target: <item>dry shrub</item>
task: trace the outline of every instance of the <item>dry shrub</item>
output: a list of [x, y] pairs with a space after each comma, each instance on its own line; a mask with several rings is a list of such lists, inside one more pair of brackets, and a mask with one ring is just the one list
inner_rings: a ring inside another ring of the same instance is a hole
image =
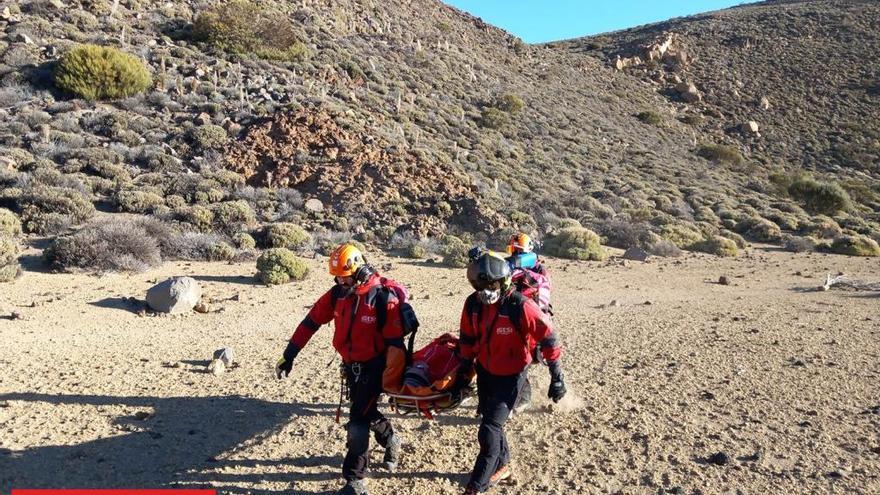
[[72, 235], [56, 238], [44, 254], [53, 269], [67, 271], [78, 269], [101, 272], [141, 272], [161, 264], [162, 260], [160, 244], [165, 239], [159, 239], [165, 234], [158, 231], [149, 219], [113, 219], [91, 224]]

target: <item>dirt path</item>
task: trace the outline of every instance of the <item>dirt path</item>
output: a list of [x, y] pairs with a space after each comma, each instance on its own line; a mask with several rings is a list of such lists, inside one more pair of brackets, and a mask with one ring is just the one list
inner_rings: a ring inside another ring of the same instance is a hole
[[[698, 256], [640, 264], [551, 262], [556, 320], [566, 347], [565, 371], [578, 397], [553, 410], [543, 397], [548, 382], [546, 369], [532, 369], [540, 399], [535, 409], [509, 423], [516, 482], [493, 492], [512, 494], [624, 493], [629, 494], [880, 493], [880, 297], [875, 293], [801, 291], [821, 284], [827, 272], [843, 271], [857, 278], [880, 281], [880, 261], [821, 255], [796, 255], [759, 249], [735, 261]], [[31, 272], [0, 291], [0, 494], [15, 487], [216, 487], [224, 493], [285, 494], [334, 493], [344, 447], [344, 430], [334, 422], [338, 386], [329, 328], [322, 329], [296, 363], [293, 380], [281, 383], [270, 379], [271, 367], [296, 323], [329, 282], [320, 259], [305, 283], [272, 288], [252, 284], [253, 264], [178, 263], [141, 275], [54, 275]], [[409, 442], [399, 474], [376, 472], [370, 486], [372, 494], [458, 494], [476, 454], [476, 422], [472, 405], [432, 423], [409, 417], [393, 419]], [[394, 264], [388, 275], [410, 284], [423, 323], [422, 342], [445, 331], [454, 331], [467, 288], [462, 272], [409, 261], [381, 259]], [[176, 317], [140, 317], [125, 297], [142, 298], [151, 282], [173, 275], [198, 275], [217, 312]], [[241, 365], [220, 377], [203, 372], [213, 349], [232, 346]], [[708, 462], [719, 451], [730, 459], [726, 466]], [[725, 274], [732, 285], [712, 283]], [[12, 311], [22, 314], [23, 321], [6, 318]]]

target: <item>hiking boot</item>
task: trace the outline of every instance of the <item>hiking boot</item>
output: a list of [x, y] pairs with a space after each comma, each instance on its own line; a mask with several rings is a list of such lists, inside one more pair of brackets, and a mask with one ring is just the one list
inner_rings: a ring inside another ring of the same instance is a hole
[[502, 481], [507, 479], [511, 477], [512, 472], [508, 464], [501, 467], [490, 477], [489, 484], [490, 487], [496, 485]]
[[336, 495], [368, 495], [366, 484], [366, 480], [349, 480], [344, 487], [337, 492]]
[[382, 466], [389, 471], [395, 471], [398, 465], [400, 457], [402, 442], [399, 435], [395, 433], [391, 436], [385, 449]]

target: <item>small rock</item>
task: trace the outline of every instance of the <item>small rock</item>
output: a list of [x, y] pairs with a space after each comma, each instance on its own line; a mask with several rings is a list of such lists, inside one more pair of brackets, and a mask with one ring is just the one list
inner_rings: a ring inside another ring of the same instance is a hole
[[177, 278], [170, 278], [150, 288], [147, 293], [146, 300], [149, 307], [159, 312], [175, 314], [190, 312], [200, 301], [202, 293], [201, 287], [195, 279], [188, 277], [181, 277]]
[[218, 359], [213, 359], [209, 364], [207, 368], [208, 372], [209, 372], [215, 375], [219, 375], [224, 373], [226, 369], [224, 362]]
[[0, 19], [7, 20], [11, 19], [12, 15], [10, 8], [7, 6], [0, 10]]
[[609, 304], [608, 306], [611, 307], [617, 307], [620, 305], [618, 301], [616, 300], [612, 300]]
[[740, 129], [742, 133], [750, 135], [759, 135], [759, 124], [754, 121], [749, 121], [740, 125]]
[[769, 99], [766, 97], [762, 97], [759, 104], [760, 104], [760, 108], [763, 110], [767, 110], [769, 109], [771, 105]]
[[725, 276], [720, 276], [717, 283], [720, 285], [724, 285], [726, 286], [730, 285], [730, 283], [729, 279]]
[[198, 313], [205, 314], [211, 312], [211, 307], [203, 302], [200, 302], [193, 307], [194, 311]]
[[6, 157], [0, 157], [0, 170], [15, 171], [18, 167], [17, 163], [13, 159]]
[[730, 463], [730, 459], [729, 455], [722, 451], [720, 451], [713, 454], [708, 458], [708, 462], [712, 464], [719, 465], [719, 466], [726, 465]]
[[648, 300], [643, 303], [643, 304], [647, 306], [652, 305], [653, 305], [653, 302], [649, 300]]
[[216, 350], [213, 354], [213, 360], [218, 360], [222, 362], [227, 367], [231, 367], [234, 362], [234, 352], [232, 348], [223, 348]]
[[28, 36], [28, 35], [21, 33], [14, 38], [14, 41], [17, 42], [26, 44], [30, 45], [34, 44], [34, 43], [33, 39]]
[[134, 417], [138, 420], [143, 421], [151, 417], [152, 416], [149, 412], [143, 411], [139, 411], [134, 414]]
[[12, 320], [23, 320], [24, 318], [22, 314], [17, 312], [12, 312], [10, 316]]
[[212, 119], [210, 115], [204, 112], [201, 112], [195, 119], [196, 124], [201, 125], [205, 125], [212, 124]]
[[315, 198], [311, 198], [305, 202], [304, 206], [306, 210], [318, 213], [322, 212], [324, 208], [323, 203], [319, 199]]
[[382, 272], [386, 272], [391, 271], [393, 267], [392, 263], [386, 263], [382, 265], [381, 266], [380, 268]]

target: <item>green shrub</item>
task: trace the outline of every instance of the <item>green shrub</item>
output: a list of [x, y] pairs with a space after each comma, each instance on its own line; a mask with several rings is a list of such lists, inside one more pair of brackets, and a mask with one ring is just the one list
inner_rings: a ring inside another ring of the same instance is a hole
[[642, 111], [635, 116], [643, 123], [656, 126], [661, 124], [663, 121], [662, 115], [655, 111]]
[[232, 236], [233, 241], [236, 246], [237, 247], [242, 250], [252, 250], [256, 248], [256, 242], [254, 238], [249, 234], [244, 232], [240, 232]]
[[309, 54], [305, 46], [299, 41], [292, 23], [282, 14], [268, 11], [248, 0], [232, 0], [202, 12], [196, 19], [193, 26], [193, 35], [196, 40], [204, 42], [226, 52], [240, 55], [251, 54], [263, 59], [287, 61], [298, 61], [307, 58]]
[[219, 242], [214, 244], [208, 249], [207, 256], [208, 261], [226, 261], [233, 260], [237, 254], [235, 249], [226, 242]]
[[220, 203], [214, 211], [215, 216], [214, 221], [215, 228], [220, 231], [230, 235], [246, 230], [250, 226], [255, 223], [256, 218], [254, 212], [248, 203], [243, 200], [238, 200]]
[[190, 132], [190, 137], [198, 149], [203, 150], [219, 149], [225, 145], [228, 139], [227, 131], [223, 127], [212, 124], [207, 124], [193, 128]]
[[722, 229], [719, 233], [721, 236], [734, 241], [738, 249], [746, 249], [749, 245], [745, 238], [738, 234], [734, 232], [727, 230]]
[[274, 248], [264, 251], [256, 262], [258, 272], [257, 276], [265, 285], [278, 285], [286, 283], [290, 281], [299, 281], [304, 279], [307, 275], [309, 271], [308, 265], [302, 260], [296, 257], [292, 251], [284, 248]]
[[147, 89], [151, 83], [151, 77], [145, 64], [138, 58], [114, 48], [91, 45], [80, 45], [62, 55], [57, 64], [54, 73], [55, 84], [61, 89], [88, 100], [117, 99], [134, 95]]
[[296, 250], [303, 248], [310, 240], [309, 234], [303, 229], [297, 225], [289, 223], [280, 223], [268, 226], [265, 233], [266, 245], [271, 248], [279, 248], [281, 247]]
[[782, 212], [771, 212], [765, 214], [765, 217], [778, 225], [783, 230], [796, 231], [799, 227], [799, 220], [794, 215]]
[[13, 237], [0, 234], [0, 266], [11, 264], [16, 261], [19, 251], [19, 245]]
[[412, 243], [406, 248], [404, 252], [406, 257], [414, 259], [423, 259], [427, 257], [427, 250], [421, 245], [416, 243]]
[[681, 249], [688, 249], [704, 240], [704, 235], [700, 232], [688, 225], [682, 224], [666, 224], [661, 228], [660, 233], [661, 238], [671, 242]]
[[545, 252], [549, 255], [564, 258], [582, 260], [602, 261], [607, 258], [607, 254], [601, 246], [599, 236], [592, 231], [581, 227], [568, 227], [562, 229], [555, 235], [546, 240], [544, 247]]
[[838, 184], [817, 181], [807, 175], [793, 181], [788, 188], [788, 194], [803, 205], [805, 209], [812, 213], [831, 214], [846, 210], [850, 207], [851, 201], [847, 192]]
[[697, 151], [697, 155], [713, 162], [720, 163], [725, 163], [737, 166], [741, 165], [746, 162], [741, 153], [736, 148], [729, 146], [714, 144], [707, 144], [700, 146]]
[[779, 242], [782, 238], [782, 231], [776, 224], [768, 220], [758, 216], [748, 217], [739, 222], [736, 227], [738, 231], [748, 238], [760, 242]]
[[832, 252], [851, 256], [870, 257], [875, 257], [880, 256], [880, 246], [875, 240], [863, 235], [845, 235], [836, 238], [832, 243], [830, 248]]
[[520, 96], [513, 94], [505, 94], [497, 97], [494, 101], [492, 106], [499, 110], [512, 114], [518, 113], [524, 108], [525, 104]]
[[94, 206], [84, 194], [76, 190], [63, 187], [37, 185], [21, 192], [18, 202], [21, 208], [21, 222], [25, 231], [41, 234], [53, 232], [64, 229], [71, 225], [78, 225], [92, 217], [95, 212]]
[[479, 124], [483, 127], [491, 129], [499, 129], [505, 126], [508, 120], [508, 113], [493, 107], [486, 107], [482, 109]]
[[439, 251], [443, 256], [441, 263], [444, 266], [451, 268], [465, 268], [470, 261], [467, 255], [469, 247], [463, 240], [458, 237], [451, 235], [447, 235], [442, 239]]
[[165, 205], [174, 210], [185, 208], [187, 205], [186, 199], [179, 195], [170, 195], [165, 198]]
[[175, 218], [179, 221], [191, 225], [197, 230], [201, 232], [211, 232], [214, 220], [214, 213], [209, 209], [202, 206], [195, 205], [195, 206], [180, 208], [175, 211]]
[[692, 246], [692, 250], [698, 251], [723, 257], [736, 257], [738, 254], [738, 249], [737, 244], [733, 240], [718, 236], [713, 236], [708, 239], [695, 244]]
[[43, 255], [53, 268], [59, 270], [85, 269], [103, 272], [107, 271], [140, 272], [161, 264], [160, 241], [148, 226], [146, 220], [113, 219], [89, 225], [72, 235], [56, 238]]
[[151, 213], [155, 211], [157, 207], [166, 205], [163, 197], [151, 192], [131, 189], [119, 191], [117, 195], [117, 204], [120, 211], [125, 212], [143, 214]]
[[805, 222], [801, 227], [801, 233], [817, 237], [821, 239], [832, 239], [842, 234], [843, 230], [834, 219], [828, 217], [823, 215], [817, 215], [808, 222]]
[[21, 234], [21, 223], [17, 216], [11, 211], [0, 207], [0, 236], [15, 236]]

